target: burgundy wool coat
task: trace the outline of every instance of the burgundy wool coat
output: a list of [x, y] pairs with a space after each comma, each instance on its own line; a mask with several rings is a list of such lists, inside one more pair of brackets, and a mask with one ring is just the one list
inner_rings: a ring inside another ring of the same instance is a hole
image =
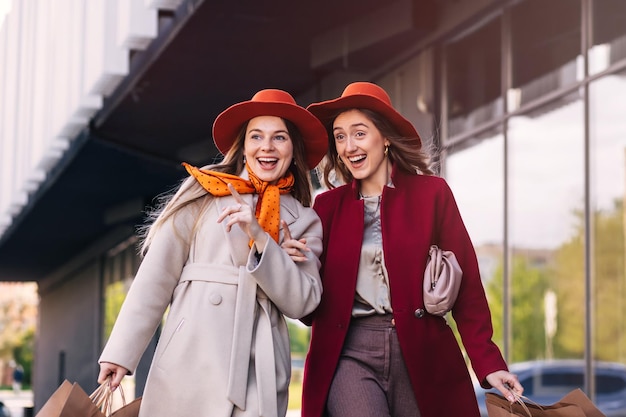
[[[499, 349], [493, 342], [491, 316], [481, 281], [476, 255], [452, 193], [444, 179], [434, 176], [404, 174], [394, 169], [392, 176], [393, 187], [384, 187], [381, 204], [381, 224], [386, 267], [389, 275], [392, 309], [399, 341], [422, 417], [480, 417], [469, 372], [458, 344], [445, 318], [428, 314], [424, 308], [422, 282], [430, 245], [434, 244], [454, 252], [462, 268], [463, 276], [460, 292], [452, 313], [475, 372], [484, 387], [490, 387], [484, 377], [495, 371], [508, 369]], [[302, 417], [319, 417], [323, 415], [328, 392], [338, 361], [351, 318], [364, 225], [364, 202], [359, 199], [357, 186], [354, 182], [318, 195], [314, 207], [322, 221], [324, 234], [321, 277], [323, 285], [322, 300], [315, 312], [302, 321], [312, 325], [312, 338], [304, 369]]]

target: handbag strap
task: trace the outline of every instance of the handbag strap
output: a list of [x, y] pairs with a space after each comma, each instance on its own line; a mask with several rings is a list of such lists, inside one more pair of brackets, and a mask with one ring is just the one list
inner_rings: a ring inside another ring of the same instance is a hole
[[429, 250], [430, 262], [430, 277], [431, 289], [434, 289], [441, 273], [441, 269], [442, 257], [443, 256], [442, 251], [437, 245], [431, 245]]

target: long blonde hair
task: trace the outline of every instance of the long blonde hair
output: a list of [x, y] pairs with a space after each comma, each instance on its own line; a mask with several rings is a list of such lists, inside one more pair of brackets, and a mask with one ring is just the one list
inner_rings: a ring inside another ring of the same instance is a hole
[[[146, 223], [139, 228], [140, 246], [140, 254], [145, 255], [155, 234], [164, 223], [183, 208], [199, 199], [204, 198], [200, 210], [200, 214], [196, 219], [195, 230], [198, 221], [210, 205], [214, 197], [206, 192], [194, 177], [189, 176], [183, 180], [178, 187], [157, 197], [155, 208], [147, 213]], [[300, 132], [294, 124], [288, 120], [283, 119], [293, 143], [293, 161], [288, 169], [294, 176], [294, 186], [291, 194], [304, 206], [308, 208], [311, 204], [311, 184], [309, 172], [307, 168], [304, 141]], [[244, 151], [245, 135], [248, 123], [242, 126], [233, 144], [220, 163], [201, 167], [205, 169], [236, 175], [239, 175], [244, 169]]]

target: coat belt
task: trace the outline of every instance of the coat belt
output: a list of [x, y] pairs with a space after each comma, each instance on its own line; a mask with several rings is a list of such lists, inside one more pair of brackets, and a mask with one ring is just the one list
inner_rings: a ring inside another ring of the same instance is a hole
[[238, 285], [235, 311], [233, 335], [227, 390], [228, 400], [241, 409], [245, 411], [249, 369], [253, 343], [255, 347], [255, 372], [257, 383], [260, 416], [277, 416], [277, 411], [275, 358], [269, 302], [267, 298], [258, 300], [260, 306], [258, 320], [255, 320], [257, 301], [257, 283], [246, 270], [245, 266], [237, 267], [225, 265], [193, 263], [186, 266], [183, 271], [180, 281], [200, 281], [218, 282]]
[[[255, 370], [258, 394], [259, 412], [261, 417], [277, 415], [275, 360], [270, 313], [267, 303], [270, 301], [266, 299], [260, 305], [258, 320], [255, 319], [257, 300], [257, 283], [244, 267], [240, 267], [237, 301], [235, 310], [234, 335], [231, 354], [227, 395], [230, 401], [242, 410], [246, 410], [246, 398], [248, 382], [249, 367], [253, 343], [255, 348]], [[255, 334], [255, 341], [251, 339]]]

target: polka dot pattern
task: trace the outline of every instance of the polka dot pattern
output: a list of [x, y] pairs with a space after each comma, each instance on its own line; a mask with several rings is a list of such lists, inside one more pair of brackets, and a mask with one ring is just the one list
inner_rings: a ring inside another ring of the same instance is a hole
[[237, 191], [241, 194], [257, 193], [259, 197], [257, 203], [255, 211], [255, 216], [263, 229], [277, 242], [279, 238], [280, 220], [280, 194], [287, 194], [292, 190], [295, 180], [292, 174], [288, 173], [275, 184], [270, 184], [259, 179], [247, 165], [246, 166], [250, 178], [250, 182], [236, 175], [207, 170], [203, 170], [185, 163], [182, 163], [188, 173], [195, 178], [202, 187], [209, 193], [217, 197], [231, 195], [228, 187], [228, 183], [232, 184]]

